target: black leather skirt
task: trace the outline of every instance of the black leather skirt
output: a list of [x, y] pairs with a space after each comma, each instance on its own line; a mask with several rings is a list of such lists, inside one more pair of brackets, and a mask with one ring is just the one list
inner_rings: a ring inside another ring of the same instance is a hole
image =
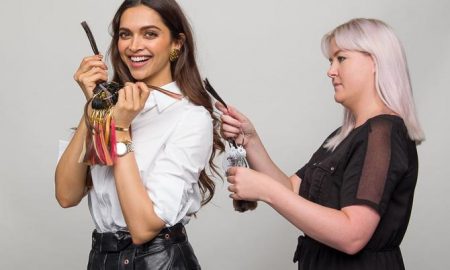
[[94, 230], [92, 237], [92, 247], [89, 257], [88, 270], [129, 270], [182, 270], [186, 269], [193, 270], [201, 269], [197, 259], [191, 246], [188, 241], [185, 229], [182, 224], [178, 224], [169, 228], [165, 228], [152, 240], [142, 245], [134, 245], [128, 232], [121, 231], [114, 233], [99, 233]]

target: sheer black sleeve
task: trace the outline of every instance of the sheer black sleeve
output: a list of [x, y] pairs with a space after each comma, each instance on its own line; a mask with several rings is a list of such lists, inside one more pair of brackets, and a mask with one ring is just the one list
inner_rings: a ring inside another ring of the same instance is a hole
[[352, 205], [367, 205], [375, 209], [382, 217], [395, 189], [399, 182], [403, 177], [408, 167], [408, 157], [406, 147], [406, 138], [396, 127], [396, 123], [384, 118], [373, 118], [369, 123], [358, 135], [359, 137], [355, 142], [352, 150], [349, 155], [347, 164], [344, 173], [341, 191], [341, 207]]

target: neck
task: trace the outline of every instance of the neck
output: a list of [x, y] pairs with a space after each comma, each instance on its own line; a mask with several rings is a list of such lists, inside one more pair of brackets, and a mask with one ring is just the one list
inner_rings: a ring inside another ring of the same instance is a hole
[[377, 96], [373, 97], [365, 102], [359, 102], [358, 105], [353, 108], [348, 108], [354, 117], [355, 119], [355, 128], [365, 123], [369, 119], [378, 115], [387, 114], [394, 115], [395, 113], [385, 105], [381, 99]]
[[166, 78], [160, 78], [148, 80], [145, 83], [148, 85], [152, 85], [157, 87], [161, 87], [168, 84], [172, 82], [172, 77], [170, 76]]
[[170, 63], [167, 63], [167, 65], [157, 73], [147, 79], [145, 82], [147, 85], [151, 85], [155, 86], [160, 87], [172, 82], [173, 80], [170, 68]]

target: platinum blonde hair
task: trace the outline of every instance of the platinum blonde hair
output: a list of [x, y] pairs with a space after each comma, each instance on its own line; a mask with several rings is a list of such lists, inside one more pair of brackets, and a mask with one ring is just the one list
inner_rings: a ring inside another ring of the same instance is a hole
[[[339, 49], [346, 50], [364, 52], [370, 54], [376, 66], [376, 72], [375, 76], [377, 92], [381, 99], [387, 107], [399, 115], [403, 120], [407, 128], [409, 137], [419, 145], [424, 139], [424, 135], [417, 117], [412, 92], [408, 68], [405, 53], [401, 43], [391, 28], [381, 20], [358, 18], [352, 20], [337, 27], [323, 36], [321, 44], [323, 53], [327, 58], [330, 58], [330, 45], [333, 39]], [[324, 146], [328, 149], [332, 151], [344, 140], [353, 129], [355, 125], [355, 119], [349, 110], [345, 108], [344, 113], [343, 125], [336, 135], [329, 139]]]

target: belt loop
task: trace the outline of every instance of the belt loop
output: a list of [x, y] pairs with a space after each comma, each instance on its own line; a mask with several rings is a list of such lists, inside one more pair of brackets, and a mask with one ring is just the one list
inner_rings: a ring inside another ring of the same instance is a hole
[[100, 235], [100, 242], [99, 249], [100, 253], [102, 253], [103, 239], [104, 234], [102, 232]]

